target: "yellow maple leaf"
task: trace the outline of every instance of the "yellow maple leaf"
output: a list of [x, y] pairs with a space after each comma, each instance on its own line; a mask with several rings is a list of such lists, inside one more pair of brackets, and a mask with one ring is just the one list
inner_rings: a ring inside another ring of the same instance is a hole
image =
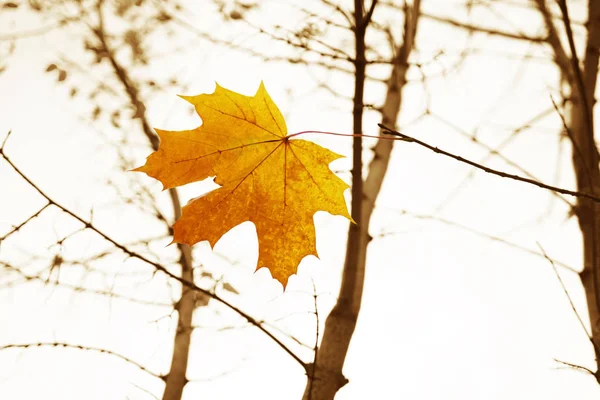
[[204, 123], [194, 130], [176, 131], [156, 130], [160, 138], [160, 148], [148, 157], [145, 165], [135, 169], [161, 181], [166, 189], [213, 177], [221, 187], [189, 202], [182, 210], [182, 216], [174, 225], [174, 242], [192, 245], [206, 239], [212, 247], [221, 236], [234, 227], [246, 221], [252, 221], [256, 228], [259, 246], [258, 267], [268, 267], [273, 277], [285, 286], [290, 275], [296, 273], [298, 264], [307, 255], [317, 255], [313, 215], [320, 210], [350, 218], [343, 193], [349, 186], [329, 169], [329, 163], [341, 156], [314, 143], [288, 136], [285, 120], [262, 83], [253, 97], [242, 95], [216, 85], [214, 93], [195, 96], [180, 96], [193, 105]]

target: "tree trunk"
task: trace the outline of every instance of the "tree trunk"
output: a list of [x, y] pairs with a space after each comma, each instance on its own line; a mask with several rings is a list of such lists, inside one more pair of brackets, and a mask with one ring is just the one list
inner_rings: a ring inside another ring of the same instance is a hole
[[[538, 10], [542, 15], [547, 31], [547, 41], [553, 50], [555, 62], [561, 73], [561, 81], [565, 83], [569, 90], [570, 101], [566, 119], [568, 133], [572, 146], [572, 159], [578, 191], [594, 194], [600, 193], [600, 176], [598, 151], [594, 139], [593, 109], [595, 102], [594, 94], [597, 82], [600, 45], [600, 2], [596, 0], [589, 0], [588, 5], [587, 39], [582, 69], [574, 49], [574, 40], [568, 16], [567, 3], [563, 0], [558, 1], [565, 26], [571, 52], [569, 57], [563, 46], [545, 0], [536, 0]], [[590, 337], [596, 359], [596, 380], [600, 382], [600, 270], [600, 255], [598, 250], [600, 237], [599, 205], [588, 199], [578, 198], [574, 211], [582, 233], [584, 266], [579, 276], [585, 291], [591, 328]]]
[[[195, 300], [197, 296], [201, 294], [182, 288], [182, 294], [175, 307], [178, 313], [178, 320], [176, 333], [174, 339], [174, 344], [170, 372], [165, 378], [166, 385], [162, 399], [165, 400], [180, 400], [185, 386], [188, 382], [186, 375], [190, 349], [192, 329], [192, 323], [193, 313], [196, 307], [208, 304], [208, 299], [204, 295], [199, 305]], [[187, 281], [193, 282], [193, 273], [191, 253], [191, 248], [187, 245], [178, 245], [181, 252], [180, 264], [182, 268], [181, 277]]]
[[[363, 186], [361, 174], [362, 163], [361, 158], [362, 146], [359, 138], [355, 138], [354, 147], [352, 202], [352, 217], [358, 223], [350, 226], [347, 249], [340, 291], [337, 302], [326, 320], [322, 341], [315, 360], [313, 376], [309, 378], [303, 399], [314, 400], [331, 400], [348, 381], [342, 373], [344, 363], [360, 310], [365, 274], [367, 247], [371, 239], [368, 228], [375, 201], [379, 193], [389, 162], [394, 141], [379, 139], [374, 149], [375, 155], [369, 166], [369, 173]], [[408, 57], [413, 47], [420, 7], [420, 0], [416, 0], [413, 6], [406, 11], [404, 31], [404, 42], [396, 51], [385, 101], [382, 111], [382, 122], [389, 126], [395, 126], [402, 100], [402, 89], [406, 81], [406, 72], [408, 68]], [[364, 66], [364, 32], [357, 31], [357, 56], [356, 87], [354, 101], [354, 133], [362, 133], [363, 92], [365, 75]], [[359, 43], [360, 33], [362, 33], [363, 42]], [[361, 65], [363, 69], [359, 71]]]
[[[596, 194], [600, 192], [600, 172], [598, 164], [598, 152], [594, 139], [593, 108], [595, 101], [594, 95], [597, 81], [600, 44], [600, 2], [596, 0], [589, 0], [588, 21], [588, 35], [582, 70], [580, 75], [581, 81], [578, 86], [576, 81], [571, 83], [572, 107], [569, 114], [570, 126], [573, 144], [572, 159], [576, 177], [578, 191]], [[600, 253], [599, 249], [600, 231], [599, 209], [598, 204], [588, 199], [579, 198], [574, 210], [582, 233], [584, 268], [580, 275], [581, 281], [585, 291], [591, 327], [592, 342], [595, 350], [597, 367], [596, 378], [600, 379], [600, 362], [599, 358], [600, 340], [600, 314], [599, 310], [600, 278]]]

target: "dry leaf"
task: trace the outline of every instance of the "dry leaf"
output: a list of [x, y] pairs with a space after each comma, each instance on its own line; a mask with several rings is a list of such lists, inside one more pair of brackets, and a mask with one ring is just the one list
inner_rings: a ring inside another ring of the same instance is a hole
[[58, 82], [60, 82], [64, 81], [67, 77], [67, 72], [64, 70], [60, 69], [59, 71], [58, 78], [57, 77]]
[[313, 216], [318, 210], [350, 218], [343, 193], [349, 187], [328, 168], [329, 163], [341, 156], [312, 142], [288, 137], [285, 120], [262, 83], [254, 97], [245, 96], [217, 86], [214, 93], [188, 97], [180, 96], [192, 104], [204, 123], [196, 129], [176, 132], [156, 130], [161, 140], [159, 149], [149, 156], [145, 165], [136, 169], [161, 181], [166, 189], [213, 177], [221, 187], [189, 202], [183, 209], [182, 216], [174, 225], [174, 242], [192, 245], [206, 239], [212, 247], [228, 230], [246, 221], [252, 221], [256, 228], [259, 246], [258, 267], [268, 267], [273, 277], [285, 286], [290, 275], [296, 273], [298, 264], [307, 255], [317, 255]]

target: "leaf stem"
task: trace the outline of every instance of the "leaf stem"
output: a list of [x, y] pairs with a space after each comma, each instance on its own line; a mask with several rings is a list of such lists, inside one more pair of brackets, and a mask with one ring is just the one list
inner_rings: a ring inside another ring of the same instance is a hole
[[290, 138], [301, 135], [309, 133], [315, 133], [331, 135], [337, 136], [354, 137], [363, 137], [388, 140], [412, 141], [411, 139], [395, 136], [379, 136], [363, 134], [350, 134], [331, 132], [326, 131], [310, 130], [306, 130], [308, 131], [303, 131], [288, 135], [286, 138]]

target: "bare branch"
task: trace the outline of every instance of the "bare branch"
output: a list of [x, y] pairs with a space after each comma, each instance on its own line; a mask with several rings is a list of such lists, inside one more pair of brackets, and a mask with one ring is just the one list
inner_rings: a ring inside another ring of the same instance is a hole
[[574, 37], [572, 29], [566, 0], [558, 0], [558, 5], [561, 10], [566, 31], [571, 55], [570, 59], [572, 68], [575, 78], [575, 83], [578, 89], [580, 98], [583, 104], [582, 113], [583, 111], [589, 142], [587, 145], [591, 149], [595, 149], [595, 145], [593, 141], [593, 127], [592, 112], [586, 91], [582, 73], [579, 63], [579, 59], [575, 48]]
[[[498, 236], [492, 235], [444, 218], [431, 215], [428, 215], [413, 213], [406, 210], [400, 210], [398, 214], [409, 216], [416, 219], [423, 220], [435, 221], [449, 226], [454, 227], [473, 234], [505, 245], [538, 257], [545, 257], [544, 254], [510, 241]], [[564, 262], [552, 259], [555, 264], [573, 273], [579, 273], [579, 271]], [[386, 231], [378, 234], [377, 237], [383, 238], [383, 237], [396, 234], [395, 232]]]
[[130, 358], [110, 350], [102, 348], [72, 344], [64, 342], [38, 342], [36, 343], [14, 344], [8, 344], [0, 347], [0, 351], [11, 349], [28, 349], [44, 347], [63, 348], [68, 348], [88, 351], [111, 355], [124, 361], [157, 378], [162, 379], [161, 375], [151, 371], [139, 363]]
[[547, 7], [546, 0], [535, 0], [538, 9], [543, 17], [547, 32], [547, 41], [553, 50], [554, 54], [554, 60], [565, 76], [571, 80], [572, 76], [573, 76], [569, 68], [569, 58], [564, 50], [550, 12]]
[[[494, 148], [479, 140], [475, 135], [471, 135], [449, 121], [438, 115], [431, 113], [432, 116], [452, 128], [464, 137], [488, 151], [488, 156], [495, 156], [510, 166], [521, 172], [531, 179], [539, 182], [539, 180], [535, 175], [514, 161], [505, 156], [500, 152], [500, 148]], [[572, 204], [565, 198], [558, 193], [552, 192], [557, 198], [572, 207]], [[518, 129], [512, 134], [514, 135], [522, 129]], [[506, 145], [508, 141], [501, 143], [502, 146]]]
[[374, 12], [378, 2], [378, 0], [372, 0], [371, 3], [370, 7], [365, 16], [362, 22], [365, 25], [369, 25], [369, 22], [370, 24]]
[[590, 341], [595, 351], [596, 357], [600, 354], [598, 349], [592, 339], [591, 333], [589, 332], [577, 310], [565, 285], [557, 269], [553, 260], [548, 256], [543, 248], [538, 241], [537, 244], [544, 256], [550, 263], [563, 291], [568, 299], [570, 306], [578, 321], [581, 327]]
[[329, 0], [321, 0], [323, 4], [324, 4], [332, 8], [345, 18], [348, 22], [350, 27], [354, 28], [355, 24], [349, 12], [343, 9], [342, 7], [335, 3]]
[[39, 216], [44, 210], [50, 206], [50, 203], [47, 203], [36, 212], [26, 219], [19, 224], [15, 226], [8, 232], [7, 233], [0, 237], [0, 244], [10, 236], [18, 231], [24, 226], [35, 218]]
[[377, 125], [389, 134], [399, 137], [405, 141], [413, 142], [436, 153], [441, 154], [472, 166], [491, 174], [510, 179], [526, 183], [548, 190], [576, 197], [583, 197], [594, 201], [600, 203], [600, 197], [591, 194], [574, 191], [569, 190], [549, 185], [530, 179], [507, 173], [487, 167], [454, 154], [438, 148], [412, 137], [389, 128], [381, 124]]
[[592, 375], [592, 376], [596, 376], [596, 373], [595, 373], [589, 369], [589, 368], [574, 364], [556, 359], [553, 360], [556, 362], [562, 364], [573, 369], [583, 371]]
[[[173, 303], [163, 303], [152, 301], [135, 298], [115, 293], [110, 291], [91, 289], [79, 286], [69, 284], [57, 281], [55, 282], [50, 282], [46, 279], [38, 275], [31, 275], [27, 274], [20, 269], [4, 262], [0, 261], [0, 264], [5, 268], [13, 271], [20, 275], [25, 281], [38, 281], [42, 282], [46, 285], [51, 285], [64, 288], [81, 293], [86, 293], [114, 298], [130, 302], [148, 306], [163, 307], [173, 307]], [[12, 282], [7, 285], [3, 287], [12, 286]]]
[[479, 26], [435, 15], [431, 14], [423, 13], [422, 16], [434, 21], [446, 24], [472, 32], [485, 33], [494, 36], [498, 36], [506, 38], [536, 43], [543, 43], [547, 42], [548, 38], [544, 37], [527, 36], [522, 34], [507, 32]]
[[313, 362], [308, 366], [311, 368], [311, 372], [309, 380], [307, 384], [308, 386], [307, 400], [312, 400], [313, 384], [315, 380], [315, 376], [318, 365], [317, 364], [319, 346], [320, 332], [320, 323], [318, 309], [318, 296], [315, 285], [314, 280], [312, 280], [313, 292], [314, 306], [315, 322], [316, 326], [315, 339], [315, 343], [313, 351]]

